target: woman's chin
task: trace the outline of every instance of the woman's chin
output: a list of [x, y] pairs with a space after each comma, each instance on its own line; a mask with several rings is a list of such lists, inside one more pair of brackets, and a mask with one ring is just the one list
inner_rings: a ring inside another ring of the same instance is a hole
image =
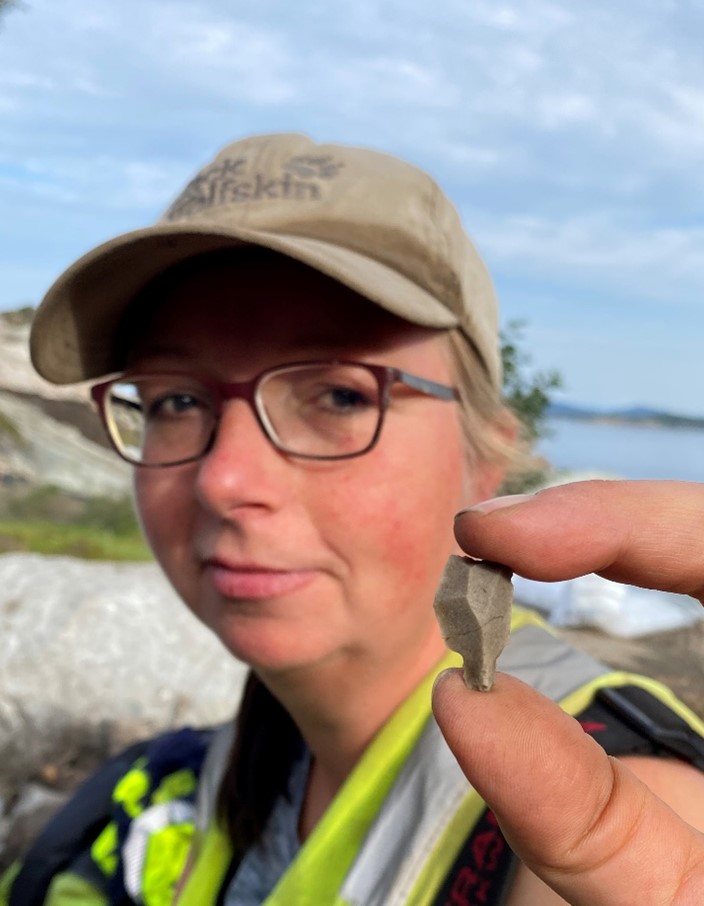
[[258, 672], [267, 673], [279, 673], [312, 666], [324, 659], [329, 652], [323, 650], [321, 645], [315, 643], [308, 633], [305, 638], [300, 638], [300, 628], [297, 633], [276, 625], [249, 625], [245, 626], [233, 625], [233, 620], [227, 620], [224, 625], [208, 623], [209, 627], [218, 637], [223, 645], [232, 656]]

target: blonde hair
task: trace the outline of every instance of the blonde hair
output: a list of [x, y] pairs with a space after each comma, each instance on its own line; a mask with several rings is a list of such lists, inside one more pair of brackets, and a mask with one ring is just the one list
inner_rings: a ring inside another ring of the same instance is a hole
[[502, 466], [511, 477], [532, 471], [535, 467], [526, 442], [520, 419], [504, 400], [500, 390], [491, 380], [475, 348], [465, 334], [458, 328], [451, 328], [447, 333], [450, 356], [459, 398], [460, 419], [470, 465], [479, 462], [487, 462]]

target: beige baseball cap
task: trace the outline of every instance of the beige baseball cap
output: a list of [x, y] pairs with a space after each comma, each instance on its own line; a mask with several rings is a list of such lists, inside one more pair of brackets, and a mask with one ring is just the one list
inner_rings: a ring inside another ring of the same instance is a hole
[[243, 244], [262, 246], [296, 259], [331, 277], [405, 320], [433, 328], [459, 327], [477, 351], [496, 387], [501, 387], [496, 300], [488, 271], [464, 230], [455, 208], [428, 174], [392, 156], [366, 149], [317, 144], [300, 134], [275, 134], [250, 137], [225, 146], [191, 181], [155, 225], [118, 236], [87, 253], [66, 270], [50, 288], [35, 315], [30, 338], [31, 359], [38, 372], [52, 383], [65, 384], [100, 377], [123, 369], [115, 342], [121, 320], [138, 291], [164, 270], [195, 255]]

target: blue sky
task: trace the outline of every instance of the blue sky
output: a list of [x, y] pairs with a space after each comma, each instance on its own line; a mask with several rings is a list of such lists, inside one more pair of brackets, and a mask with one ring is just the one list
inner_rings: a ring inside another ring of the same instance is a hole
[[216, 148], [248, 132], [303, 131], [320, 140], [366, 145], [401, 155], [430, 171], [453, 198], [493, 273], [502, 303], [502, 318], [526, 320], [525, 342], [537, 366], [561, 370], [569, 399], [601, 405], [644, 403], [702, 415], [704, 318], [704, 5], [697, 0], [513, 0], [356, 0], [352, 2], [261, 0], [244, 4], [217, 0], [25, 0], [0, 20], [0, 310], [37, 302], [54, 277], [79, 254], [114, 234], [150, 223]]

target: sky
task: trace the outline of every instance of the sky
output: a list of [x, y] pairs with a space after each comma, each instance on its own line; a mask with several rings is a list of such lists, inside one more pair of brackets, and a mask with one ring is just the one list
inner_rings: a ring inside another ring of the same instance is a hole
[[0, 19], [0, 311], [38, 302], [56, 276], [79, 255], [115, 234], [150, 224], [219, 146], [256, 132], [299, 131], [321, 141], [364, 145], [399, 155], [429, 171], [453, 199], [492, 273], [501, 300], [502, 322], [524, 321], [523, 344], [535, 368], [560, 370], [569, 401], [605, 407], [644, 404], [702, 416], [704, 319], [704, 3], [699, 0], [389, 0], [258, 0], [246, 3], [223, 0], [23, 0]]

